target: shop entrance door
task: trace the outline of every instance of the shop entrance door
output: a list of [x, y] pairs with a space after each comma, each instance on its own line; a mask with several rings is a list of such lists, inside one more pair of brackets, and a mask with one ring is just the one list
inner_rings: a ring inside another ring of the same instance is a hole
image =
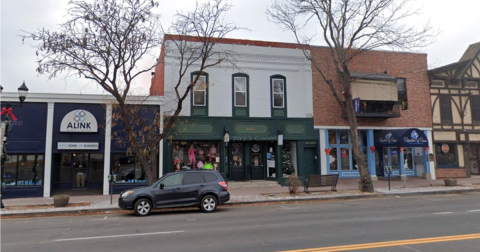
[[233, 143], [231, 147], [230, 164], [230, 179], [234, 181], [244, 181], [245, 179], [245, 168], [243, 150], [244, 152], [244, 144], [242, 143]]
[[480, 173], [480, 166], [479, 162], [480, 158], [480, 146], [471, 146], [470, 149], [470, 154], [466, 157], [470, 159], [470, 169], [471, 174], [479, 175]]
[[251, 179], [254, 180], [263, 180], [265, 179], [264, 158], [264, 150], [263, 146], [259, 143], [252, 143], [250, 152], [251, 158]]
[[89, 170], [88, 167], [89, 162], [88, 161], [88, 153], [73, 153], [72, 156], [72, 189], [87, 189], [88, 175]]

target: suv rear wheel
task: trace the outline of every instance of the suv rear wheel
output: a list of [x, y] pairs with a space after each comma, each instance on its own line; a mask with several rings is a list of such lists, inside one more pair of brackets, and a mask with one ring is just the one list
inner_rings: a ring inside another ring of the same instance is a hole
[[217, 200], [214, 196], [210, 195], [207, 195], [203, 197], [201, 201], [200, 207], [203, 212], [213, 212], [216, 210], [217, 206]]
[[134, 207], [134, 211], [136, 215], [141, 216], [146, 216], [150, 214], [152, 209], [152, 206], [151, 201], [145, 198], [140, 198], [142, 199], [137, 200]]

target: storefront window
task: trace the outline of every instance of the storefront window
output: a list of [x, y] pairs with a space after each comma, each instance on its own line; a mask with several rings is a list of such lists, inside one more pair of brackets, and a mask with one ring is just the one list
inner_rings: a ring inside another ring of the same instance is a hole
[[350, 170], [350, 161], [349, 148], [341, 148], [341, 154], [340, 152], [341, 162], [341, 169], [344, 170]]
[[454, 149], [455, 145], [450, 143], [437, 143], [435, 145], [436, 167], [439, 168], [458, 168], [456, 154]]
[[141, 167], [139, 160], [135, 156], [131, 155], [121, 154], [113, 154], [113, 165], [114, 173], [116, 176], [116, 183], [147, 183], [146, 176], [145, 178], [145, 173]]
[[31, 155], [23, 154], [18, 155], [7, 155], [7, 161], [4, 168], [4, 178], [2, 181], [3, 185], [8, 186], [27, 186], [42, 185], [44, 165], [44, 159], [43, 155], [37, 155], [35, 154]]
[[174, 170], [185, 169], [207, 169], [220, 170], [220, 151], [218, 142], [210, 141], [174, 141], [173, 144], [173, 154], [172, 158], [173, 160]]
[[282, 161], [283, 173], [283, 177], [288, 177], [293, 173], [297, 173], [297, 159], [296, 146], [296, 142], [285, 141], [283, 146], [282, 147]]
[[277, 177], [276, 176], [275, 156], [276, 144], [275, 142], [274, 142], [272, 143], [268, 143], [267, 146], [267, 157], [268, 177], [273, 178]]
[[331, 148], [330, 153], [329, 159], [330, 165], [330, 171], [338, 171], [337, 151], [337, 148]]
[[344, 171], [353, 170], [351, 163], [352, 161], [351, 157], [352, 157], [350, 142], [349, 137], [349, 130], [340, 129], [342, 130], [330, 130], [328, 131], [330, 155], [328, 156], [329, 160], [330, 167], [330, 171], [337, 171], [341, 170]]

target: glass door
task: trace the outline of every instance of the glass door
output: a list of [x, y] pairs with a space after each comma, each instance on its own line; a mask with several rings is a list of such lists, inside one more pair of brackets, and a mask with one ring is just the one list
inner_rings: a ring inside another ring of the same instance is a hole
[[243, 153], [244, 149], [244, 144], [242, 143], [233, 143], [231, 147], [231, 151], [230, 166], [230, 176], [231, 180], [236, 181], [241, 181], [245, 180], [245, 174], [244, 157]]
[[72, 175], [73, 173], [72, 182], [72, 188], [75, 189], [86, 189], [87, 187], [88, 179], [88, 153], [73, 153], [72, 156]]
[[254, 180], [263, 180], [265, 172], [264, 171], [264, 166], [263, 149], [261, 144], [259, 143], [253, 143], [251, 146], [250, 154], [251, 158], [251, 179]]

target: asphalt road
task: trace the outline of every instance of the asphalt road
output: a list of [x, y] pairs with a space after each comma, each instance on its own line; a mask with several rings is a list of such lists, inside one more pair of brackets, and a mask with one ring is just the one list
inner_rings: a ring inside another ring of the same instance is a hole
[[137, 217], [132, 214], [121, 214], [19, 219], [5, 219], [1, 221], [1, 234], [2, 252], [49, 251], [87, 252], [152, 251], [178, 252], [199, 251], [217, 252], [240, 251], [391, 251], [428, 251], [443, 252], [449, 251], [476, 252], [480, 251], [480, 193], [469, 194], [387, 198], [330, 202], [227, 207], [222, 207], [215, 213], [208, 214], [195, 210], [157, 212], [147, 217]]

